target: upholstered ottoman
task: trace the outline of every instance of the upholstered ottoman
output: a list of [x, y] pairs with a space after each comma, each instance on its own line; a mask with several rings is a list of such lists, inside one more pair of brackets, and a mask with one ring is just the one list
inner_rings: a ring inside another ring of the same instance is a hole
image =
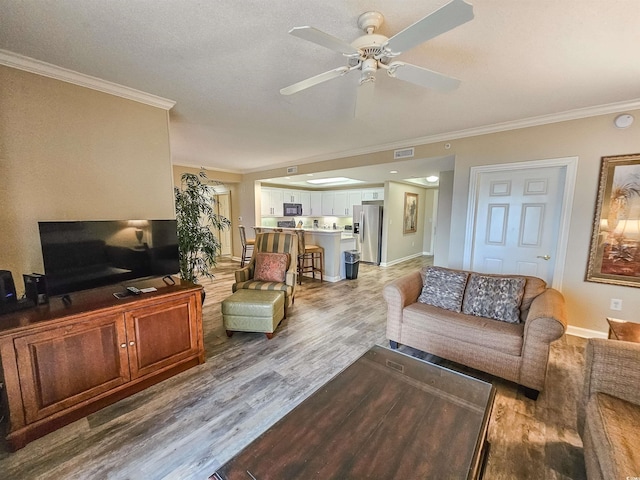
[[224, 325], [228, 337], [232, 336], [234, 331], [253, 332], [261, 332], [266, 334], [267, 338], [271, 339], [275, 330], [284, 316], [284, 301], [285, 295], [283, 291], [275, 291], [240, 289], [224, 300], [221, 306]]

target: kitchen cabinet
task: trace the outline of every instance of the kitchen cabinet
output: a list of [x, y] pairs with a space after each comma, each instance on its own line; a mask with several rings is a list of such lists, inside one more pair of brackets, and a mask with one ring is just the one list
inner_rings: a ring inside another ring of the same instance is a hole
[[283, 215], [284, 191], [280, 189], [270, 188], [263, 188], [261, 190], [261, 217], [282, 217]]
[[333, 216], [333, 212], [334, 204], [335, 193], [331, 191], [326, 191], [321, 194], [322, 203], [322, 207], [321, 212], [323, 216]]
[[283, 190], [283, 202], [286, 203], [301, 203], [301, 191], [293, 190]]
[[312, 215], [311, 210], [312, 212], [311, 205], [311, 192], [305, 191], [299, 191], [299, 202], [302, 206], [302, 216], [308, 216]]
[[384, 188], [376, 188], [374, 189], [362, 189], [362, 201], [367, 201], [384, 200]]
[[[314, 192], [310, 192], [310, 205], [309, 216], [320, 216], [322, 213], [322, 192], [316, 191], [312, 191]], [[304, 210], [304, 205], [303, 208]]]
[[332, 191], [322, 192], [322, 215], [329, 216], [347, 217], [353, 214], [352, 209], [353, 205], [361, 205], [361, 193], [359, 190], [355, 191]]
[[353, 205], [362, 205], [362, 201], [383, 200], [384, 194], [384, 189], [341, 190], [321, 191], [308, 191], [262, 187], [261, 192], [261, 217], [283, 217], [282, 203], [302, 203], [302, 216], [326, 216], [349, 217], [353, 215]]
[[353, 216], [353, 206], [360, 205], [362, 204], [362, 191], [358, 190], [354, 191], [348, 191], [347, 212], [347, 216]]
[[[157, 279], [157, 291], [121, 300], [113, 298], [113, 286], [78, 293], [71, 307], [48, 305], [3, 316], [3, 323], [0, 332], [0, 355], [9, 415], [8, 445], [14, 450], [43, 435], [204, 361], [201, 300], [201, 287], [181, 282], [174, 286], [167, 286]], [[63, 304], [56, 297], [50, 303]]]

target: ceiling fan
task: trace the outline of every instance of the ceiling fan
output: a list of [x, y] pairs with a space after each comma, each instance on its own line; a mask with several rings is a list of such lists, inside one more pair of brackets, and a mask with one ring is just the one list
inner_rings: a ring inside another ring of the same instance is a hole
[[402, 53], [412, 48], [473, 19], [473, 6], [462, 0], [453, 0], [390, 38], [374, 32], [382, 25], [384, 18], [382, 14], [375, 11], [366, 12], [358, 17], [358, 27], [364, 31], [365, 35], [359, 37], [350, 44], [310, 26], [295, 27], [289, 31], [290, 34], [317, 44], [343, 54], [348, 60], [348, 65], [336, 68], [293, 84], [280, 90], [281, 95], [290, 95], [357, 70], [361, 71], [359, 85], [374, 85], [376, 71], [384, 69], [390, 77], [409, 82], [424, 87], [445, 91], [454, 89], [461, 83], [458, 79], [414, 65], [394, 59]]

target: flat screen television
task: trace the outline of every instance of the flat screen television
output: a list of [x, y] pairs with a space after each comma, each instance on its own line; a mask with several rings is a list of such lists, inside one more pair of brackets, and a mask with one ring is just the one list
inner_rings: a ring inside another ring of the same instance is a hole
[[126, 282], [147, 277], [172, 275], [179, 272], [179, 259], [176, 220], [126, 220], [122, 221], [67, 221], [39, 222], [39, 230], [48, 292], [49, 296], [62, 295], [81, 290]]

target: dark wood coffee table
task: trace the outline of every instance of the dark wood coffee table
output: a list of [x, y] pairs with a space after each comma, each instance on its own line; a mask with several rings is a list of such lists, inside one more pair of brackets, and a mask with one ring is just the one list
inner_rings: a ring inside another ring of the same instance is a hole
[[394, 478], [473, 479], [480, 477], [488, 445], [486, 437], [495, 390], [490, 384], [383, 347], [375, 346], [289, 413], [212, 475], [211, 479], [245, 480]]

